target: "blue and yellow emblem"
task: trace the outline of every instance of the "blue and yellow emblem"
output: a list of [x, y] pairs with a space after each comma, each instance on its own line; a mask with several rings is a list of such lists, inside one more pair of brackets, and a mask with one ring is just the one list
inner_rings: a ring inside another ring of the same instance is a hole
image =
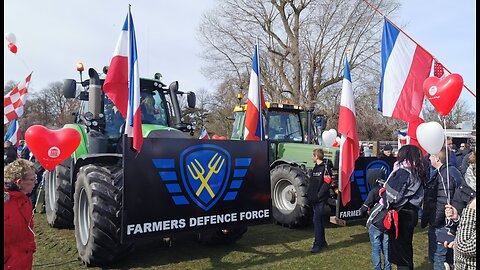
[[231, 158], [229, 153], [224, 149], [218, 146], [217, 145], [198, 145], [190, 147], [183, 151], [180, 157], [180, 164], [183, 183], [188, 195], [198, 206], [205, 210], [210, 209], [222, 196], [228, 184], [229, 174], [231, 166]]

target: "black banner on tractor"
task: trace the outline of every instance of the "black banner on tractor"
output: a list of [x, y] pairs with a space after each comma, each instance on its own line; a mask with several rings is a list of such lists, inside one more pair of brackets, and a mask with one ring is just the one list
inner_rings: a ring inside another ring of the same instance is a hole
[[221, 229], [241, 225], [263, 224], [272, 222], [271, 213], [271, 195], [268, 160], [268, 144], [264, 141], [201, 140], [193, 139], [145, 138], [142, 149], [139, 155], [130, 150], [125, 151], [124, 164], [124, 180], [122, 226], [122, 242], [142, 237], [165, 236], [181, 232], [198, 231], [215, 228]]
[[389, 175], [393, 167], [394, 159], [381, 159], [374, 157], [359, 157], [355, 163], [355, 169], [350, 178], [351, 190], [351, 201], [344, 207], [341, 201], [341, 195], [338, 195], [336, 211], [336, 217], [343, 220], [349, 220], [363, 218], [359, 210], [366, 198], [371, 188], [368, 183], [367, 178], [367, 172], [369, 169], [384, 168], [386, 171], [386, 178]]

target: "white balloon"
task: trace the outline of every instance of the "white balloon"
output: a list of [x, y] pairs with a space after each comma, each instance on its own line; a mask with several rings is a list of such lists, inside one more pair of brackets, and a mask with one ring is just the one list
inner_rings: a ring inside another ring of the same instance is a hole
[[439, 153], [442, 148], [444, 144], [445, 139], [445, 135], [443, 127], [437, 122], [431, 121], [433, 122], [423, 123], [418, 126], [416, 132], [417, 139], [421, 147], [426, 150], [430, 154], [434, 155]]
[[337, 131], [334, 129], [330, 129], [329, 132], [330, 132], [335, 135], [334, 136], [335, 138], [337, 135]]
[[8, 32], [6, 33], [5, 34], [5, 39], [10, 43], [15, 44], [16, 42], [16, 37], [14, 33]]
[[332, 128], [331, 130], [325, 131], [322, 134], [322, 140], [324, 145], [330, 147], [332, 146], [335, 141], [336, 135], [336, 131], [334, 132], [332, 132]]

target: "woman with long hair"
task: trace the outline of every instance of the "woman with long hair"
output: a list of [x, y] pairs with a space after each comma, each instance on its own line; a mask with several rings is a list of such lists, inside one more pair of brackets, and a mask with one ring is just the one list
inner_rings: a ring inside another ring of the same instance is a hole
[[389, 240], [389, 248], [388, 253], [390, 262], [397, 265], [397, 270], [414, 269], [413, 260], [413, 237], [414, 229], [418, 222], [418, 212], [422, 204], [424, 194], [424, 190], [423, 186], [428, 176], [428, 163], [420, 148], [414, 145], [405, 145], [398, 150], [397, 160], [391, 173], [385, 184], [387, 206], [389, 210], [395, 212], [393, 226], [388, 230]]

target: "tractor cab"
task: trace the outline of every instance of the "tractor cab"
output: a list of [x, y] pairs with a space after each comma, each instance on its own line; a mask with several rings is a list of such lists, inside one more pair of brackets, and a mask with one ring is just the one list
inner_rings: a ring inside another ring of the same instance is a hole
[[[118, 152], [118, 144], [124, 132], [125, 126], [125, 118], [117, 107], [103, 90], [103, 85], [107, 74], [99, 75], [94, 69], [90, 68], [89, 73], [90, 78], [79, 83], [81, 87], [79, 92], [77, 92], [77, 82], [72, 79], [68, 79], [64, 80], [63, 89], [63, 93], [66, 98], [76, 98], [81, 101], [79, 109], [74, 115], [75, 116], [74, 123], [85, 127], [84, 133], [89, 134], [89, 149], [88, 153], [102, 153], [100, 152], [113, 153]], [[152, 79], [140, 78], [140, 108], [142, 119], [142, 126], [143, 136], [146, 137], [155, 130], [165, 130], [170, 128], [174, 128], [181, 131], [193, 133], [193, 129], [190, 124], [182, 122], [181, 111], [178, 100], [178, 96], [187, 95], [187, 107], [195, 108], [195, 95], [192, 91], [186, 93], [178, 90], [178, 82], [172, 82], [168, 88], [157, 77]], [[104, 145], [96, 149], [91, 149], [90, 145]]]

